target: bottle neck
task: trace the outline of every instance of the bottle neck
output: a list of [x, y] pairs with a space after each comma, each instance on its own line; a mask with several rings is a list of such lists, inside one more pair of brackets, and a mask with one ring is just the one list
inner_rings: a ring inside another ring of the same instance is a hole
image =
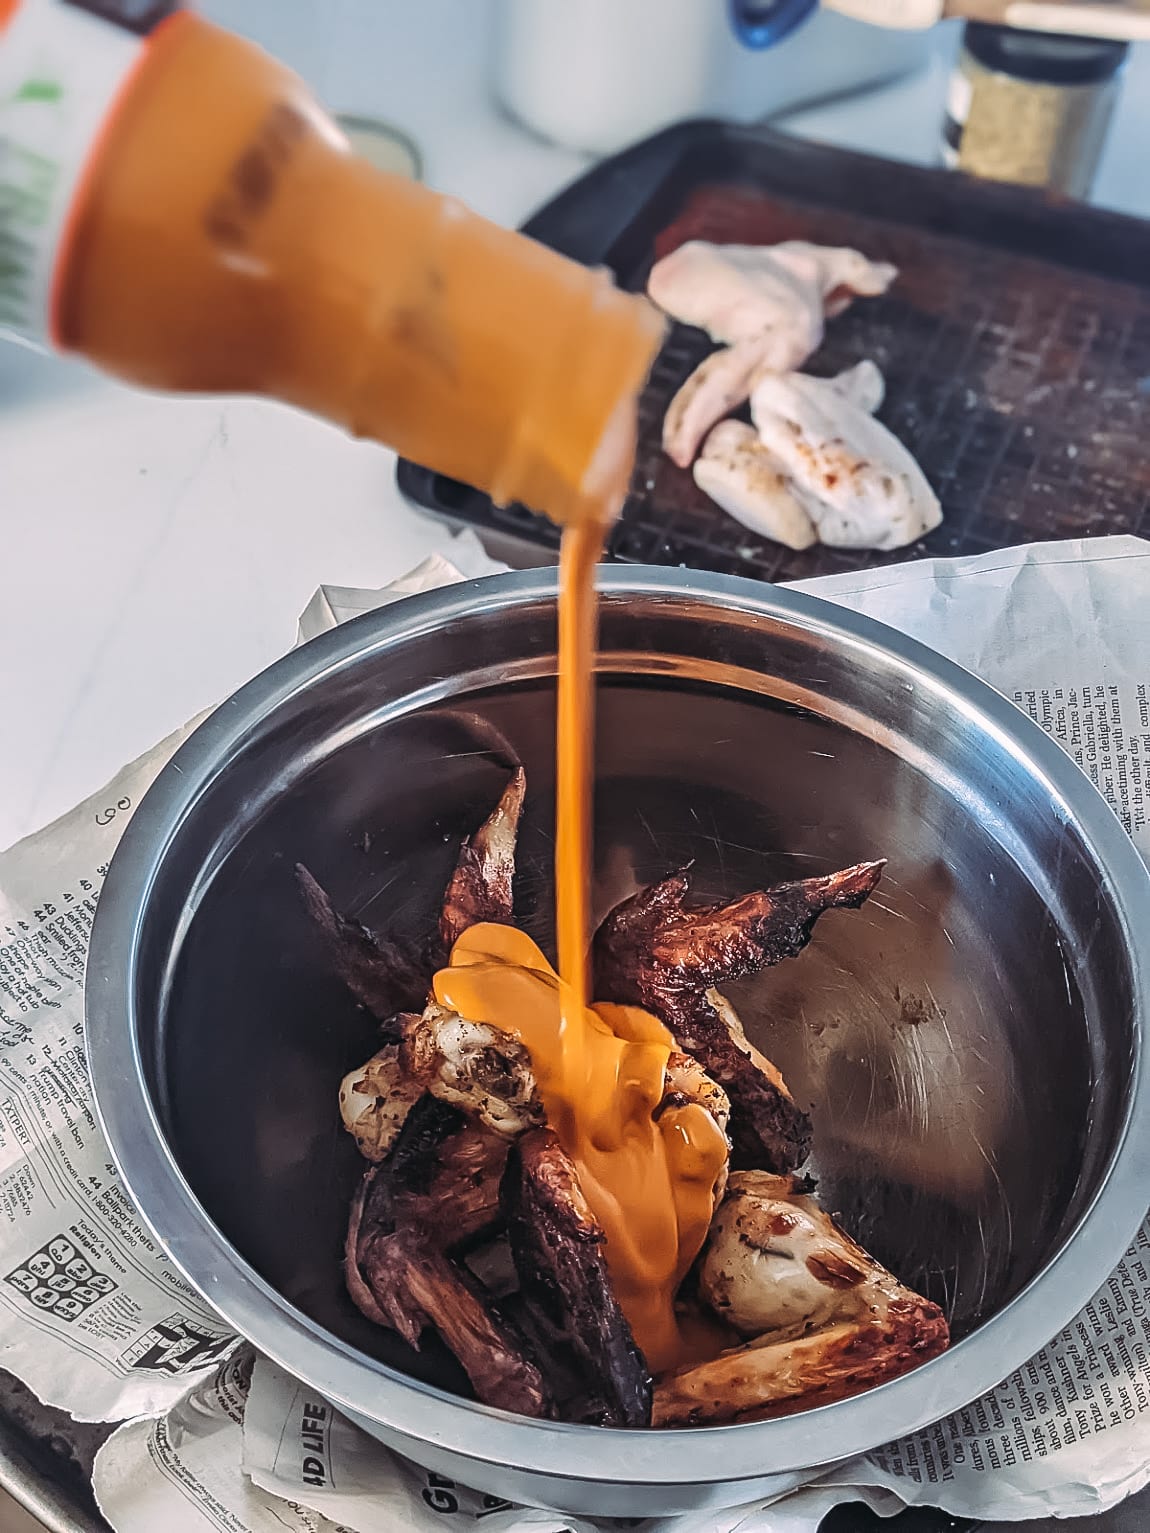
[[[523, 237], [477, 217], [455, 202], [408, 186], [398, 248], [405, 270], [390, 294], [376, 288], [347, 342], [347, 351], [363, 360], [350, 370], [355, 384], [347, 426], [357, 434], [385, 441], [404, 456], [486, 491], [499, 504], [519, 502], [566, 524], [592, 514], [601, 501], [622, 495], [633, 452], [634, 405], [663, 334], [663, 322], [646, 300], [618, 292], [605, 272], [588, 270]], [[395, 260], [397, 191], [391, 187], [378, 226]], [[387, 257], [379, 250], [376, 271]]]

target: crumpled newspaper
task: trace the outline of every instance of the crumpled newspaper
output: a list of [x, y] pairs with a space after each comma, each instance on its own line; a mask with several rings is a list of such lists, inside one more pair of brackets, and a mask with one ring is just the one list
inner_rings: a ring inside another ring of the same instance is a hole
[[[619, 1528], [502, 1503], [405, 1463], [232, 1336], [159, 1253], [120, 1187], [93, 1117], [80, 1033], [82, 964], [100, 879], [127, 817], [186, 730], [129, 767], [102, 793], [0, 858], [0, 1337], [7, 1364], [44, 1398], [87, 1420], [133, 1416], [102, 1447], [95, 1468], [96, 1496], [117, 1533], [312, 1530], [428, 1530], [446, 1520], [512, 1530]], [[1143, 1229], [1114, 1276], [1071, 1326], [998, 1390], [934, 1427], [870, 1455], [779, 1501], [638, 1524], [649, 1533], [812, 1533], [830, 1506], [861, 1499], [885, 1515], [918, 1503], [978, 1517], [1075, 1516], [1103, 1510], [1150, 1481], [1150, 1229]], [[1103, 790], [1149, 860], [1147, 759], [1150, 746], [1150, 543], [1116, 537], [1037, 546], [958, 561], [931, 561], [810, 582], [806, 589], [893, 624], [984, 676], [1064, 744]], [[498, 568], [465, 536], [449, 562], [436, 557], [380, 593], [321, 587], [301, 621], [301, 639], [407, 594]]]

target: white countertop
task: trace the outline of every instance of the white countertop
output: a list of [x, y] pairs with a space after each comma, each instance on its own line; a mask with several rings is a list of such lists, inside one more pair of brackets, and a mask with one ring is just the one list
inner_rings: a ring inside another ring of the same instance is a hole
[[[317, 583], [380, 585], [449, 541], [445, 531], [404, 505], [394, 486], [394, 456], [283, 408], [243, 400], [211, 401], [159, 398], [118, 388], [79, 365], [0, 344], [0, 847], [64, 811], [164, 734], [232, 690], [290, 646], [298, 614]], [[545, 145], [496, 112], [486, 90], [487, 0], [215, 0], [203, 8], [271, 47], [312, 81], [333, 109], [376, 116], [402, 126], [420, 146], [428, 179], [503, 222], [516, 223], [583, 168], [582, 156]], [[929, 162], [934, 154], [952, 37], [940, 36], [938, 56], [925, 73], [887, 90], [794, 116], [785, 125], [812, 138]], [[1138, 51], [1097, 184], [1097, 201], [1150, 216], [1150, 179], [1143, 170], [1150, 133], [1150, 63]]]

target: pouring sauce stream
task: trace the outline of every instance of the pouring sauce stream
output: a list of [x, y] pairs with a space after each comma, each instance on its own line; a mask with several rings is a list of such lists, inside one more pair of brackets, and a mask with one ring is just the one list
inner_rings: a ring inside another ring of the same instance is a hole
[[607, 523], [590, 519], [565, 529], [561, 543], [556, 746], [556, 926], [558, 966], [574, 1016], [586, 1008], [588, 997], [587, 971], [590, 942], [589, 920], [594, 743], [594, 665], [598, 630], [595, 574], [604, 546]]
[[657, 1372], [683, 1361], [696, 1343], [684, 1337], [675, 1309], [675, 1292], [703, 1244], [714, 1208], [716, 1187], [729, 1155], [725, 1136], [705, 1107], [666, 1096], [666, 1072], [675, 1041], [662, 1023], [637, 1007], [589, 1003], [591, 829], [594, 746], [594, 674], [597, 639], [596, 571], [607, 532], [622, 502], [634, 449], [633, 424], [606, 439], [595, 492], [587, 494], [564, 528], [561, 546], [556, 743], [556, 883], [557, 973], [528, 936], [514, 927], [483, 923], [464, 932], [433, 984], [437, 1001], [457, 1014], [513, 1034], [527, 1049], [548, 1123], [573, 1162], [582, 1192], [605, 1236], [604, 1252], [616, 1295], [650, 1368]]

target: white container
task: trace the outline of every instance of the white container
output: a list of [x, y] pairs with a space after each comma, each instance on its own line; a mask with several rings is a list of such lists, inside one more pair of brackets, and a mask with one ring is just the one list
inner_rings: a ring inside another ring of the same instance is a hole
[[529, 128], [557, 144], [597, 154], [609, 154], [676, 121], [704, 115], [745, 122], [897, 77], [922, 65], [931, 50], [930, 34], [887, 31], [822, 11], [775, 47], [761, 52], [744, 47], [732, 31], [725, 0], [496, 0], [495, 93], [504, 107]]

